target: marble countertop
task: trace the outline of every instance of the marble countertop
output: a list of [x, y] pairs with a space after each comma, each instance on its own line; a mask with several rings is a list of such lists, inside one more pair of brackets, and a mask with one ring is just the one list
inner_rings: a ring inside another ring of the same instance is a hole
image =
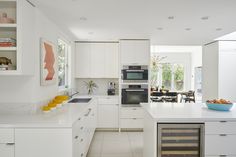
[[197, 104], [191, 103], [151, 103], [149, 104], [141, 104], [141, 105], [144, 109], [152, 118], [158, 122], [195, 122], [216, 121], [236, 121], [236, 110], [235, 103], [231, 111], [227, 112], [209, 110], [205, 104], [206, 103], [195, 103]]
[[22, 128], [27, 127], [55, 127], [60, 128], [60, 127], [64, 128], [68, 127], [68, 128], [72, 127], [73, 124], [81, 115], [87, 108], [88, 106], [94, 99], [93, 99], [89, 101], [91, 102], [85, 103], [78, 103], [80, 104], [70, 103], [71, 104], [66, 103], [61, 107], [53, 111], [48, 112], [50, 113], [45, 113], [40, 110], [35, 110], [33, 106], [31, 106], [29, 110], [29, 105], [19, 104], [9, 104], [1, 105], [0, 108], [0, 127]]

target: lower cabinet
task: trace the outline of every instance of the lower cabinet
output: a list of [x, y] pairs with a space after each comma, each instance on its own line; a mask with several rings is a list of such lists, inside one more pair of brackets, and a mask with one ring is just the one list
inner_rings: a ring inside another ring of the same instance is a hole
[[14, 157], [14, 144], [0, 143], [0, 157]]
[[220, 156], [225, 157], [225, 156], [230, 157], [235, 157], [236, 155], [236, 151], [235, 147], [236, 143], [236, 134], [235, 130], [236, 126], [236, 123], [234, 122], [220, 121], [222, 122], [206, 122], [205, 125], [205, 156], [212, 156], [212, 157], [216, 156]]
[[118, 119], [119, 121], [118, 115], [119, 117], [119, 111], [118, 98], [115, 98], [107, 97], [105, 98], [98, 98], [98, 128], [102, 129], [106, 129], [119, 128]]
[[[86, 157], [87, 153], [95, 131], [96, 127], [97, 105], [96, 101], [92, 101], [88, 106], [82, 113], [81, 115], [73, 125], [73, 127], [63, 128], [15, 128], [15, 157]], [[4, 155], [0, 154], [0, 157], [9, 157]], [[8, 156], [10, 157], [14, 157], [14, 152], [12, 156]], [[1, 145], [0, 148], [1, 150]]]
[[0, 129], [0, 157], [14, 157], [15, 151], [14, 152], [15, 148], [14, 131], [14, 129], [8, 129], [2, 128], [4, 129]]
[[140, 107], [122, 107], [120, 110], [120, 128], [123, 129], [142, 129], [143, 127], [143, 122], [144, 116], [143, 109]]

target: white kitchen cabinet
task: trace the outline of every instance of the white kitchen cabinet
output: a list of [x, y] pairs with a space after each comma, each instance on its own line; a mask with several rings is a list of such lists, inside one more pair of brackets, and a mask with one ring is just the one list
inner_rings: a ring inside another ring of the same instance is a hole
[[118, 98], [112, 98], [106, 97], [108, 98], [98, 98], [98, 128], [107, 128], [111, 129], [112, 128], [117, 128], [119, 127], [118, 122], [119, 118], [118, 117], [119, 107], [118, 102]]
[[0, 157], [14, 157], [14, 142], [15, 144], [14, 139], [14, 129], [10, 129], [2, 128], [0, 130]]
[[148, 40], [120, 40], [120, 46], [121, 60], [121, 64], [124, 65], [149, 65], [150, 59], [150, 41]]
[[75, 56], [76, 72], [75, 76], [78, 78], [90, 78], [90, 60], [91, 44], [87, 43], [76, 43], [76, 54]]
[[12, 16], [16, 22], [12, 24], [0, 24], [0, 38], [11, 38], [16, 39], [16, 47], [3, 47], [5, 48], [0, 47], [0, 57], [5, 57], [9, 58], [12, 62], [11, 68], [8, 70], [0, 70], [0, 75], [34, 75], [35, 67], [35, 51], [36, 47], [35, 32], [35, 8], [29, 0], [18, 0], [8, 1], [0, 1], [1, 10], [2, 9], [6, 10], [7, 14]]
[[142, 129], [144, 125], [143, 124], [143, 120], [144, 116], [143, 109], [140, 107], [121, 107], [120, 112], [120, 128], [123, 129]]
[[0, 156], [3, 157], [14, 157], [14, 144], [1, 144], [0, 142]]
[[236, 135], [228, 135], [223, 134], [219, 135], [206, 135], [205, 138], [205, 154], [208, 155], [236, 155], [235, 143], [236, 139]]
[[75, 62], [76, 66], [76, 78], [118, 78], [118, 52], [119, 54], [118, 47], [118, 43], [85, 43], [81, 42], [83, 43], [76, 43], [76, 58]]
[[91, 44], [90, 65], [91, 63], [90, 76], [92, 78], [103, 78], [105, 75], [105, 55], [106, 51], [105, 47], [106, 45], [102, 43], [93, 43]]
[[81, 113], [80, 115], [74, 123], [72, 127], [53, 128], [47, 127], [49, 128], [15, 128], [15, 157], [86, 157], [87, 153], [93, 137], [95, 130], [96, 126], [97, 106], [97, 101], [92, 101]]
[[119, 70], [118, 64], [119, 66], [119, 48], [118, 50], [119, 44], [117, 43], [107, 43], [105, 49], [106, 47], [105, 56], [105, 77], [108, 78], [119, 78], [118, 73], [119, 75], [118, 68]]

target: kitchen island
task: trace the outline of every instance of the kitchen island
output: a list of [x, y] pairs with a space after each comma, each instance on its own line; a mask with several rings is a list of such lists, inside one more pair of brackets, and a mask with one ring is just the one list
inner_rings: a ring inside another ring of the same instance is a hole
[[20, 104], [2, 104], [0, 110], [0, 156], [3, 157], [78, 157], [76, 156], [85, 157], [87, 153], [96, 128], [97, 120], [97, 98], [92, 98], [88, 103], [66, 103], [61, 107], [47, 113], [44, 113], [40, 110], [35, 110], [32, 106]]
[[236, 157], [236, 151], [235, 147], [236, 143], [236, 109], [232, 108], [230, 112], [221, 112], [217, 111], [209, 110], [204, 103], [199, 103], [195, 104], [191, 103], [152, 103], [148, 104], [141, 104], [145, 112], [144, 119], [144, 157], [163, 157], [167, 156], [170, 157], [174, 156], [183, 157], [210, 157], [223, 156]]

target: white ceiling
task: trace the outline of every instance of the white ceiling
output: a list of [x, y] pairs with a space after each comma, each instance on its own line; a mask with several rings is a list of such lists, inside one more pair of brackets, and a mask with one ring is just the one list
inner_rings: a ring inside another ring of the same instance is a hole
[[[150, 38], [152, 43], [152, 44], [165, 45], [201, 45], [214, 40], [214, 39], [226, 34], [230, 33], [236, 30], [236, 22], [235, 18], [236, 12], [236, 0], [37, 0], [36, 5], [50, 18], [62, 28], [68, 30], [73, 35], [75, 40], [116, 40], [126, 38]], [[209, 20], [201, 20], [205, 16], [209, 16]], [[170, 20], [167, 18], [174, 15], [174, 19]], [[192, 28], [189, 31], [185, 30], [187, 28]], [[222, 28], [222, 30], [218, 31], [215, 29]], [[88, 20], [83, 20], [84, 16]], [[161, 26], [162, 30], [158, 30]]]

